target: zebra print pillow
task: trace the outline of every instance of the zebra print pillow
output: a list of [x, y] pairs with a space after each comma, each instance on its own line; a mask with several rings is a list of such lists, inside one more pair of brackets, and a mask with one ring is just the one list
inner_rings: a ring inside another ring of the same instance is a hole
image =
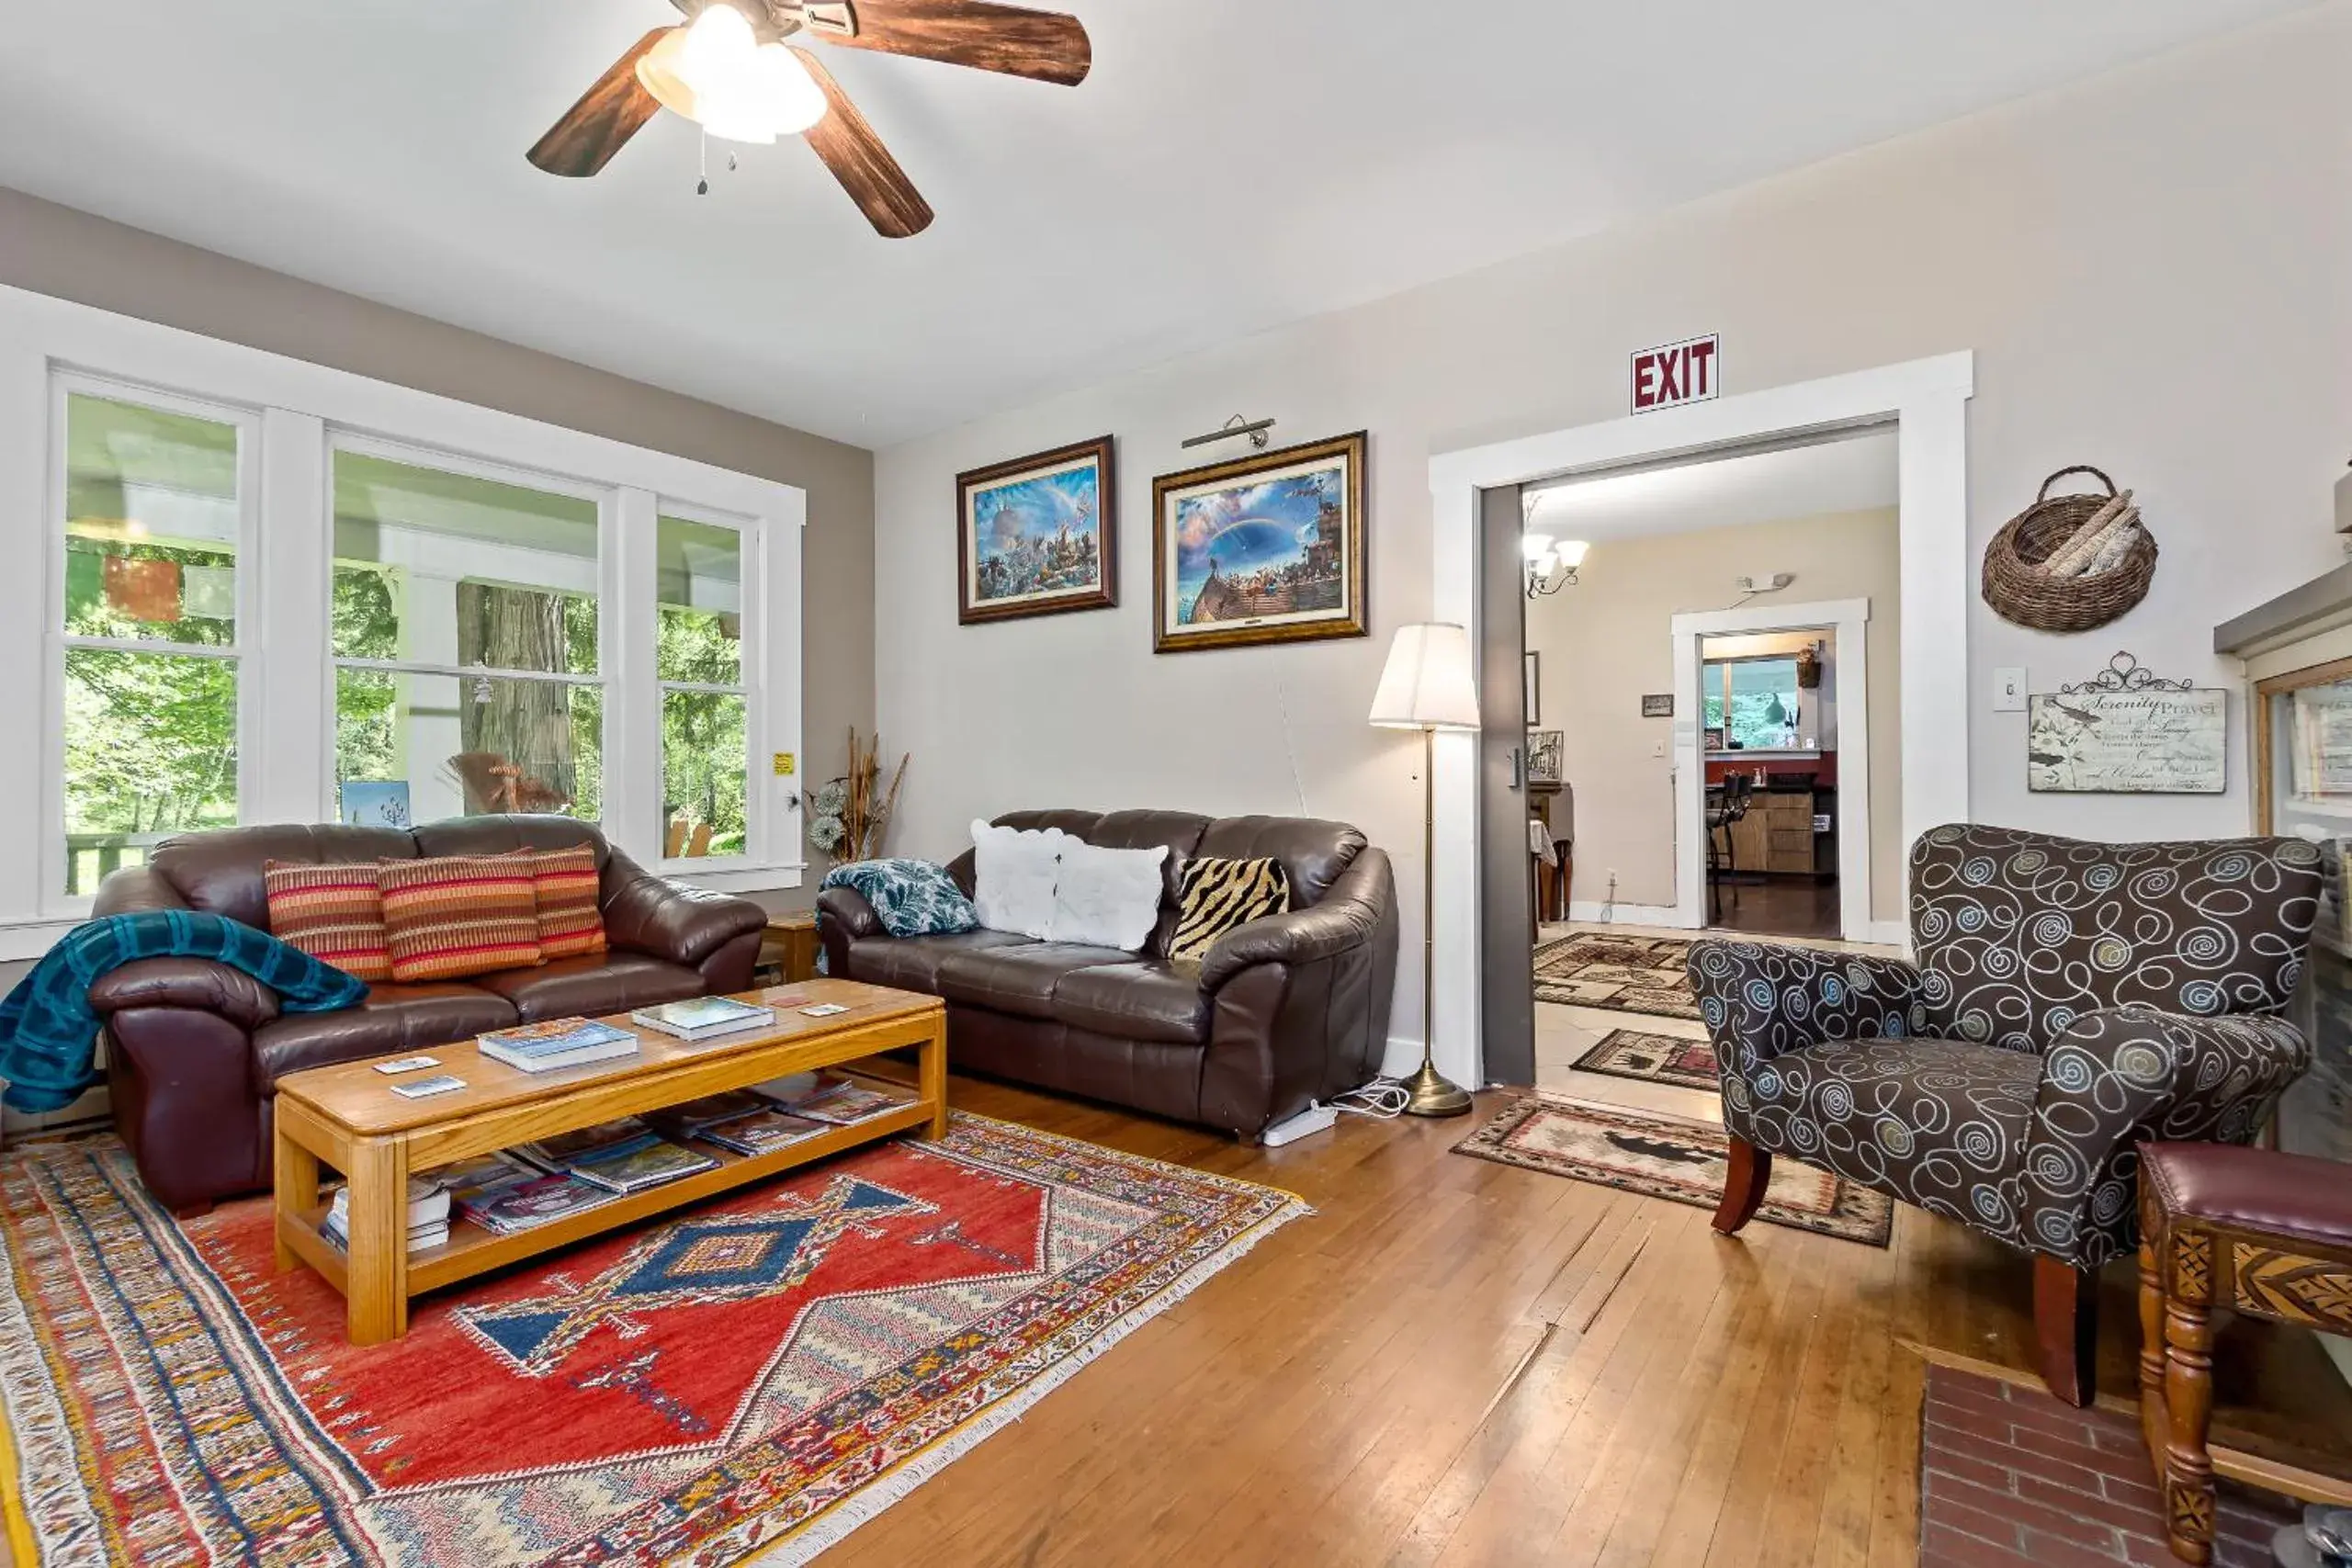
[[1290, 887], [1284, 868], [1278, 860], [1204, 857], [1191, 862], [1184, 869], [1180, 887], [1178, 925], [1169, 945], [1169, 959], [1178, 962], [1199, 962], [1222, 935], [1253, 919], [1289, 912]]

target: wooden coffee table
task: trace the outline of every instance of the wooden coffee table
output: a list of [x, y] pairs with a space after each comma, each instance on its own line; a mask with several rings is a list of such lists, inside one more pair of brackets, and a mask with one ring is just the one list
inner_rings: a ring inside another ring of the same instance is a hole
[[[778, 1009], [772, 1026], [695, 1043], [632, 1025], [624, 1014], [602, 1021], [639, 1034], [639, 1055], [581, 1067], [531, 1075], [481, 1055], [473, 1042], [429, 1049], [441, 1066], [395, 1079], [362, 1061], [292, 1073], [278, 1080], [275, 1106], [276, 1262], [281, 1273], [305, 1262], [346, 1295], [348, 1340], [362, 1346], [405, 1335], [410, 1298], [904, 1131], [939, 1137], [947, 1127], [944, 1010], [939, 998], [847, 980], [822, 979], [738, 996]], [[406, 1248], [406, 1189], [410, 1174], [789, 1074], [832, 1066], [906, 1045], [919, 1047], [918, 1097], [902, 1107], [760, 1156], [744, 1156], [705, 1146], [720, 1165], [514, 1235], [495, 1235], [453, 1214], [448, 1243], [413, 1253]], [[350, 1189], [347, 1253], [324, 1237], [319, 1176], [322, 1164], [343, 1173]], [[417, 1100], [392, 1094], [391, 1085], [439, 1072], [465, 1079], [465, 1089]], [[835, 1002], [851, 1010], [821, 1019], [806, 1017], [799, 1007]]]

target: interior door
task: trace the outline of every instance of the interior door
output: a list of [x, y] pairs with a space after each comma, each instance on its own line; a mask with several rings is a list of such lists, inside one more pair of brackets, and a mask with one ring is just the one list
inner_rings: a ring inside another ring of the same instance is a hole
[[[1524, 599], [1521, 540], [1523, 525], [1521, 490], [1515, 486], [1480, 492], [1477, 619], [1473, 630], [1479, 669], [1480, 718], [1481, 1008], [1484, 1076], [1488, 1082], [1527, 1086], [1534, 1082], [1532, 991], [1533, 890], [1528, 829], [1530, 805], [1525, 787]], [[1567, 672], [1546, 672], [1547, 678], [1563, 679]]]

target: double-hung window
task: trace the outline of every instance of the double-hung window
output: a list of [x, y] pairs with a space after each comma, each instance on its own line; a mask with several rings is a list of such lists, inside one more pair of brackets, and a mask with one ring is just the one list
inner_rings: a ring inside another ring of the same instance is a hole
[[334, 773], [343, 819], [396, 826], [482, 812], [558, 812], [594, 820], [603, 815], [605, 693], [600, 649], [601, 502], [594, 491], [343, 438], [332, 454], [332, 646], [334, 663]]
[[775, 891], [800, 884], [800, 547], [806, 495], [792, 485], [28, 293], [0, 288], [0, 537], [23, 570], [0, 573], [0, 809], [33, 829], [0, 843], [0, 962], [35, 956], [89, 911], [99, 882], [176, 834], [243, 824], [415, 824], [486, 812], [559, 813], [598, 822], [615, 849], [648, 867], [729, 892]]
[[63, 377], [53, 386], [61, 523], [55, 647], [62, 720], [54, 737], [62, 798], [62, 840], [51, 845], [51, 894], [85, 896], [107, 871], [143, 861], [147, 848], [178, 831], [230, 826], [238, 821], [241, 721], [240, 558], [250, 528], [255, 421], [240, 412]]
[[746, 651], [747, 592], [757, 577], [745, 570], [748, 539], [738, 526], [671, 515], [664, 512], [656, 528], [656, 673], [660, 691], [662, 775], [662, 827], [665, 858], [739, 857], [750, 853], [752, 720], [750, 674], [755, 656]]

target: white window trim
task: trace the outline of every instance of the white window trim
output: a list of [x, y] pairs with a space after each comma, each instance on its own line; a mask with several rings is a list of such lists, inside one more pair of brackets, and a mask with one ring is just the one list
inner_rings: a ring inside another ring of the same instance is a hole
[[[759, 544], [761, 675], [752, 757], [754, 855], [723, 865], [671, 863], [663, 871], [716, 889], [762, 892], [800, 886], [805, 869], [797, 797], [762, 763], [770, 752], [800, 753], [802, 649], [800, 570], [807, 494], [800, 488], [16, 288], [0, 287], [0, 533], [42, 570], [0, 575], [0, 669], [43, 671], [43, 682], [0, 681], [0, 734], [43, 736], [42, 746], [0, 756], [0, 812], [40, 831], [0, 836], [0, 958], [31, 956], [88, 908], [62, 897], [62, 531], [52, 482], [62, 447], [52, 403], [59, 377], [117, 384], [133, 397], [180, 396], [207, 410], [242, 410], [259, 423], [239, 498], [255, 520], [239, 546], [240, 818], [248, 823], [334, 819], [329, 597], [297, 586], [332, 581], [327, 433], [594, 487], [611, 496], [623, 547], [601, 551], [607, 656], [601, 657], [609, 734], [658, 736], [658, 703], [651, 663], [651, 524], [663, 509], [744, 524]], [[610, 841], [641, 864], [661, 865], [657, 749], [627, 743], [608, 749], [605, 821]]]

